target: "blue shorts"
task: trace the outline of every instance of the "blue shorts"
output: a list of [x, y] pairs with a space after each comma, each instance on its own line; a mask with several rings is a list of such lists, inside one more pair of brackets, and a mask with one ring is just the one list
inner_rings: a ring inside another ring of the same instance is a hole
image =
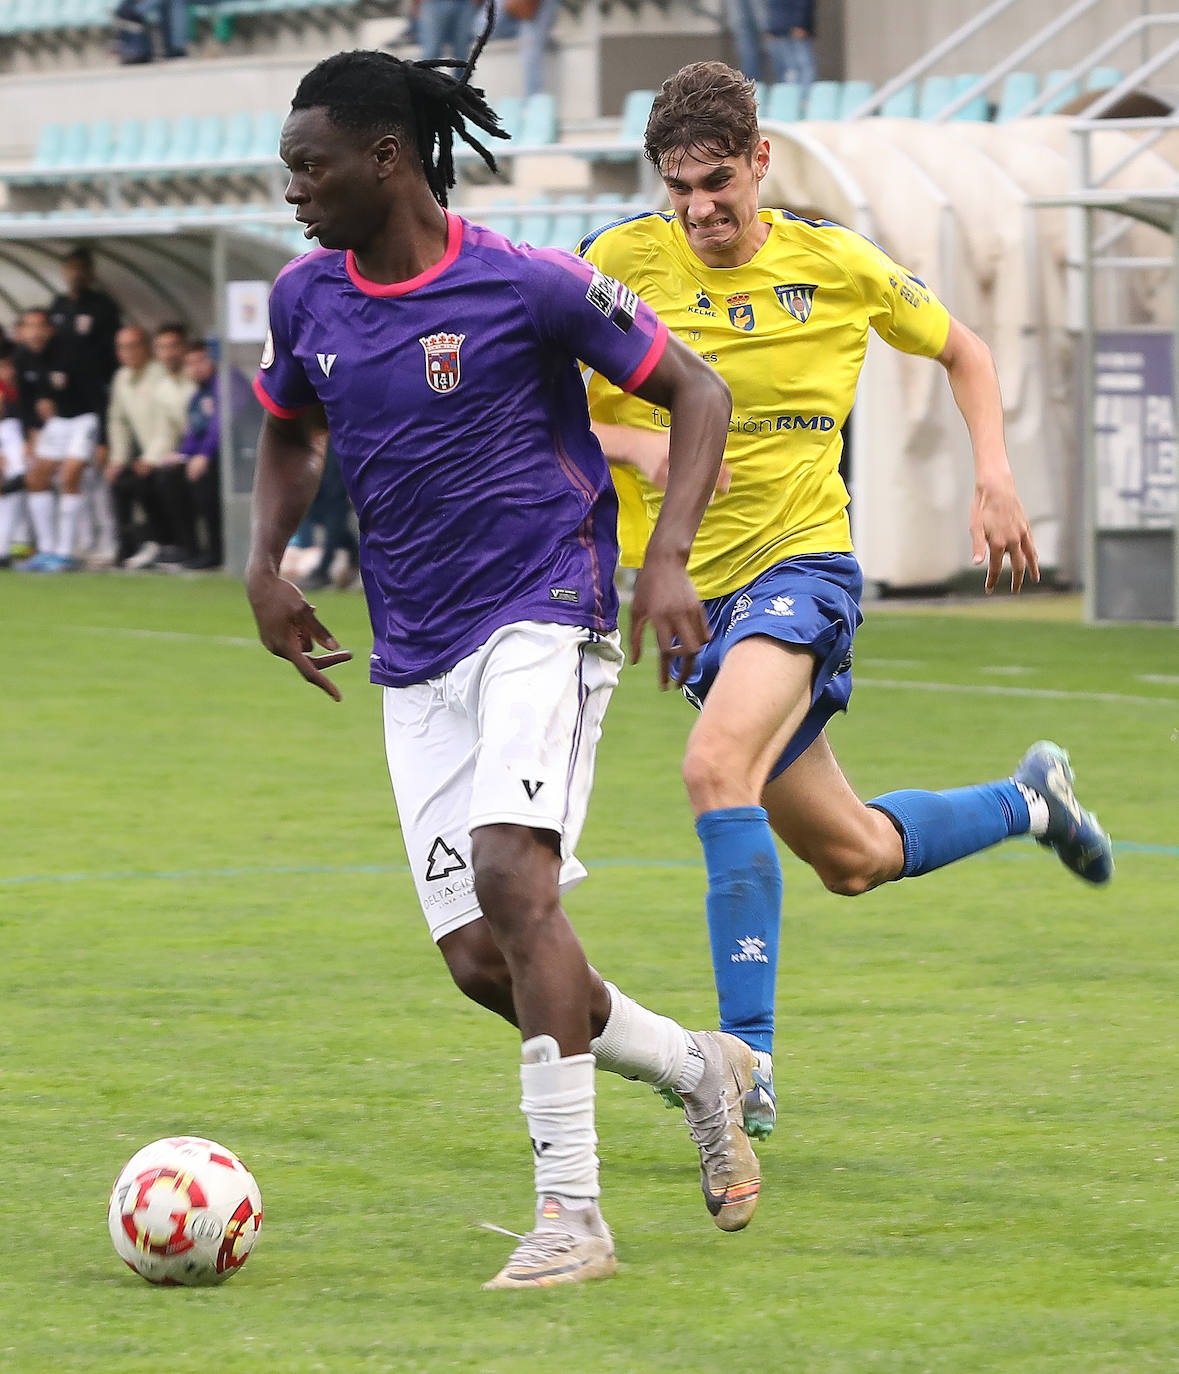
[[787, 557], [738, 591], [703, 601], [712, 637], [695, 661], [692, 673], [683, 686], [684, 696], [699, 709], [714, 681], [729, 647], [755, 634], [807, 647], [816, 659], [810, 709], [769, 775], [777, 777], [815, 741], [835, 712], [847, 710], [852, 690], [853, 637], [862, 619], [860, 606], [863, 584], [862, 570], [853, 554], [831, 553]]

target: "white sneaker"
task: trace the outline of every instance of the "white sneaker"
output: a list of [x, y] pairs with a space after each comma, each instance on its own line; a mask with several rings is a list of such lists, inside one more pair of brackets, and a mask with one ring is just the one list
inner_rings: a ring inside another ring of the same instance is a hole
[[581, 1208], [568, 1207], [558, 1196], [538, 1198], [536, 1227], [522, 1239], [503, 1269], [482, 1287], [486, 1290], [545, 1288], [612, 1276], [617, 1268], [612, 1237], [596, 1202]]
[[142, 569], [154, 566], [161, 551], [161, 547], [156, 541], [147, 540], [136, 553], [124, 560], [122, 567], [129, 569]]

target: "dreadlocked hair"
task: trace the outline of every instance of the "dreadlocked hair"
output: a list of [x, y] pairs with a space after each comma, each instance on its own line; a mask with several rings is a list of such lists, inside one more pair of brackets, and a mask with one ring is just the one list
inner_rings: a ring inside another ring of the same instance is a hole
[[[334, 126], [373, 138], [398, 130], [412, 138], [425, 178], [435, 199], [444, 207], [455, 181], [453, 147], [455, 134], [475, 150], [493, 173], [499, 171], [492, 153], [468, 130], [468, 123], [496, 138], [510, 138], [481, 89], [470, 84], [470, 76], [494, 24], [495, 6], [491, 3], [484, 28], [465, 62], [448, 59], [408, 62], [382, 51], [360, 50], [339, 53], [322, 61], [302, 78], [292, 101], [292, 111], [323, 107]], [[457, 77], [442, 69], [462, 69]]]

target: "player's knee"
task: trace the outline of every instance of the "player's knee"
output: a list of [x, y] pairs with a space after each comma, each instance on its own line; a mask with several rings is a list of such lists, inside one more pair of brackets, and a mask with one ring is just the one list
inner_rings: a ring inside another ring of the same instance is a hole
[[719, 740], [689, 740], [682, 766], [682, 777], [689, 799], [697, 813], [722, 807], [745, 804], [745, 795], [750, 789], [742, 786], [740, 770], [734, 768], [731, 755]]
[[883, 880], [874, 874], [870, 874], [861, 867], [848, 864], [838, 864], [824, 863], [815, 865], [816, 871], [827, 890], [836, 895], [851, 897], [862, 895], [877, 886]]
[[455, 986], [470, 1000], [495, 1012], [512, 1005], [512, 982], [510, 972], [501, 952], [491, 940], [464, 938], [464, 928], [453, 933], [441, 942], [440, 948]]

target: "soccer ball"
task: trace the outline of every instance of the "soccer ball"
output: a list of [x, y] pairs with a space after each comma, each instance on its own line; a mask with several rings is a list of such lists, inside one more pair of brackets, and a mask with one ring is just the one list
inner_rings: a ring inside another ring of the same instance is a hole
[[263, 1220], [261, 1193], [253, 1175], [233, 1152], [210, 1140], [196, 1137], [169, 1137], [145, 1146], [130, 1159], [114, 1183], [108, 1207], [108, 1224], [115, 1251], [126, 1264], [151, 1284], [201, 1286], [220, 1284], [244, 1264], [258, 1236]]

